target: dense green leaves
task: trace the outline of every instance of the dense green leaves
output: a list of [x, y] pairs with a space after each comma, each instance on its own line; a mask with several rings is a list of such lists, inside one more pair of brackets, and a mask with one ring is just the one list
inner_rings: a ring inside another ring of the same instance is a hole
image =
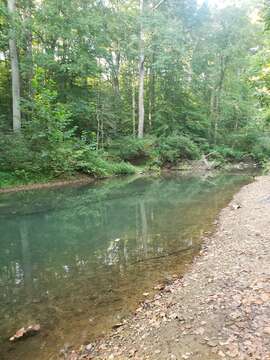
[[[199, 157], [203, 153], [215, 153], [230, 160], [240, 160], [250, 158], [261, 161], [268, 157], [267, 132], [269, 127], [270, 81], [269, 36], [259, 20], [262, 13], [267, 30], [270, 22], [269, 1], [264, 1], [264, 8], [254, 0], [224, 7], [208, 6], [206, 1], [200, 7], [195, 0], [145, 1], [143, 15], [139, 11], [139, 0], [120, 1], [70, 0], [53, 1], [17, 0], [16, 14], [8, 15], [4, 0], [0, 2], [0, 128], [3, 134], [2, 140], [1, 168], [7, 170], [22, 169], [30, 173], [47, 173], [53, 176], [81, 171], [101, 176], [134, 171], [129, 165], [122, 164], [113, 170], [110, 161], [147, 161], [161, 165]], [[16, 38], [20, 64], [22, 121], [23, 131], [20, 137], [10, 135], [12, 120], [10, 62], [7, 41], [12, 37]], [[144, 29], [145, 73], [144, 81], [145, 139], [136, 141], [138, 116], [138, 85], [139, 29], [141, 23]], [[9, 149], [13, 140], [18, 150]]]

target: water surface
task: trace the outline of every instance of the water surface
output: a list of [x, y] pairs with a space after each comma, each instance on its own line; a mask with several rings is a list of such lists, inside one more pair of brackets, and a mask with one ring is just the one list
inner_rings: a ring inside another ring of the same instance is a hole
[[[170, 176], [130, 178], [113, 180], [95, 185], [49, 190], [41, 190], [0, 196], [0, 343], [1, 360], [41, 360], [56, 359], [61, 348], [90, 342], [96, 337], [101, 335], [133, 310], [142, 299], [145, 291], [151, 292], [154, 284], [175, 273], [183, 273], [200, 247], [200, 237], [205, 231], [209, 231], [217, 214], [231, 199], [234, 193], [243, 185], [251, 181], [251, 177], [245, 174], [221, 174], [214, 176]], [[41, 323], [42, 330], [39, 335], [11, 345], [7, 340], [17, 329], [32, 323]]]

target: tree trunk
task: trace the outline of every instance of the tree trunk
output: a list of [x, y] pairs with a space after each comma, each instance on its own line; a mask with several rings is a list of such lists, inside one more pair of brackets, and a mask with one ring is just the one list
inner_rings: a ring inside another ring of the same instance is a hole
[[96, 114], [97, 126], [96, 141], [96, 150], [99, 150], [100, 134], [100, 123], [99, 110], [97, 106], [96, 110]]
[[120, 95], [119, 76], [120, 70], [120, 60], [121, 56], [120, 55], [119, 44], [117, 44], [116, 49], [115, 51], [111, 53], [112, 72], [112, 81], [115, 94], [119, 97]]
[[[32, 84], [34, 74], [33, 63], [33, 39], [32, 28], [33, 24], [32, 24], [34, 12], [33, 13], [34, 7], [33, 0], [27, 0], [24, 8], [22, 14], [23, 25], [25, 28], [25, 48], [23, 49], [25, 52], [25, 65], [24, 74], [21, 78], [21, 85], [25, 92], [21, 92], [21, 96], [27, 98], [31, 101], [33, 95], [33, 91]], [[25, 86], [23, 85], [25, 80]]]
[[228, 62], [228, 58], [223, 55], [221, 55], [220, 60], [220, 70], [218, 83], [213, 91], [213, 97], [211, 106], [212, 110], [213, 117], [214, 135], [214, 144], [216, 144], [219, 125], [220, 109], [221, 96], [227, 67]]
[[[18, 55], [17, 51], [16, 42], [14, 38], [9, 38], [9, 47], [11, 66], [12, 88], [12, 97], [13, 119], [13, 128], [14, 132], [19, 132], [21, 129], [21, 120], [20, 97], [20, 83], [19, 66]], [[15, 0], [8, 0], [7, 5], [8, 3], [8, 9], [10, 14], [13, 15], [15, 12]]]
[[148, 115], [149, 125], [150, 129], [152, 129], [153, 121], [155, 113], [155, 71], [153, 67], [153, 66], [155, 62], [155, 48], [153, 53], [152, 60], [152, 64], [150, 69], [149, 80], [149, 117]]
[[151, 65], [148, 70], [148, 90], [149, 94], [148, 99], [148, 120], [149, 128], [151, 131], [152, 125], [152, 98], [151, 94], [152, 76], [152, 72]]
[[136, 136], [136, 96], [134, 80], [132, 79], [131, 83], [132, 89], [132, 115], [133, 129], [133, 133], [134, 139]]
[[33, 69], [33, 49], [32, 45], [33, 39], [32, 31], [30, 30], [29, 29], [27, 36], [27, 60], [28, 64], [27, 75], [28, 95], [30, 101], [33, 95], [33, 89], [32, 84], [34, 72]]
[[140, 18], [141, 16], [140, 24], [139, 45], [139, 87], [138, 108], [138, 113], [139, 117], [138, 122], [138, 136], [139, 138], [143, 138], [144, 132], [144, 80], [145, 72], [144, 63], [145, 59], [144, 50], [144, 36], [143, 19], [142, 19], [144, 8], [144, 0], [140, 0]]

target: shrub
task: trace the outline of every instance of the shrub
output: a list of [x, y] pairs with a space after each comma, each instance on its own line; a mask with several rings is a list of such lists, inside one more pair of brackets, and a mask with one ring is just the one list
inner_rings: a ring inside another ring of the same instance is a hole
[[238, 149], [227, 147], [229, 146], [215, 146], [210, 153], [209, 159], [216, 160], [216, 161], [223, 162], [227, 160], [230, 161], [242, 161], [246, 154], [242, 151]]
[[66, 173], [73, 173], [75, 169], [74, 164], [73, 156], [76, 143], [74, 133], [76, 129], [71, 126], [71, 114], [65, 105], [57, 102], [57, 93], [49, 88], [46, 88], [36, 95], [31, 110], [31, 121], [27, 122], [24, 128], [24, 135], [33, 157], [32, 171], [51, 174], [55, 176]]
[[124, 161], [136, 162], [139, 160], [146, 160], [151, 157], [151, 153], [153, 149], [154, 140], [152, 138], [148, 138], [140, 139], [132, 137], [125, 137], [119, 140], [115, 140], [110, 144], [108, 148], [109, 152], [113, 154], [115, 157], [120, 159]]
[[5, 171], [0, 171], [0, 188], [6, 187], [12, 185], [16, 185], [20, 184], [20, 179], [18, 179], [15, 173], [3, 172]]
[[92, 150], [86, 145], [77, 151], [75, 156], [76, 158], [76, 169], [85, 173], [92, 175], [96, 177], [106, 177], [112, 175], [126, 175], [135, 173], [135, 168], [131, 164], [123, 162], [117, 163], [111, 162], [106, 159], [106, 154]]
[[252, 149], [251, 154], [254, 160], [258, 161], [260, 163], [269, 162], [270, 156], [270, 140], [268, 136], [262, 136], [258, 138]]
[[113, 164], [111, 165], [112, 167], [112, 171], [114, 175], [131, 175], [135, 173], [136, 171], [135, 167], [128, 163], [121, 161], [123, 162]]
[[189, 137], [182, 135], [173, 135], [169, 137], [162, 137], [158, 139], [157, 144], [157, 149], [159, 160], [161, 164], [167, 164], [165, 163], [175, 164], [182, 160], [191, 160], [199, 158], [200, 152], [198, 147]]
[[0, 149], [1, 147], [0, 156], [0, 167], [2, 171], [12, 172], [16, 170], [23, 170], [27, 169], [30, 171], [31, 166], [33, 157], [33, 155], [29, 148], [29, 144], [28, 143], [22, 134], [15, 134], [0, 134]]
[[231, 135], [228, 139], [227, 146], [223, 146], [217, 147], [218, 152], [223, 155], [226, 159], [235, 161], [239, 161], [243, 160], [247, 158], [253, 159], [261, 163], [270, 159], [270, 144], [269, 135], [267, 134], [264, 135], [263, 133], [253, 128], [250, 128], [238, 133]]

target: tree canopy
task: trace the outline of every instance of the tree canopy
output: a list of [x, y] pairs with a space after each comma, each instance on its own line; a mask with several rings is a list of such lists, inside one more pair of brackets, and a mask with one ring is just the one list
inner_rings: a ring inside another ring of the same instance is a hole
[[1, 138], [0, 171], [3, 178], [12, 172], [26, 180], [42, 174], [53, 176], [81, 171], [99, 176], [114, 173], [129, 173], [135, 170], [128, 162], [147, 161], [152, 167], [176, 163], [181, 160], [198, 158], [203, 154], [209, 154], [216, 159], [237, 160], [252, 159], [259, 162], [267, 161], [270, 155], [270, 143], [268, 133], [270, 117], [269, 103], [270, 85], [270, 5], [269, 1], [224, 2], [223, 7], [211, 2], [191, 0], [38, 0], [0, 0], [0, 126]]

